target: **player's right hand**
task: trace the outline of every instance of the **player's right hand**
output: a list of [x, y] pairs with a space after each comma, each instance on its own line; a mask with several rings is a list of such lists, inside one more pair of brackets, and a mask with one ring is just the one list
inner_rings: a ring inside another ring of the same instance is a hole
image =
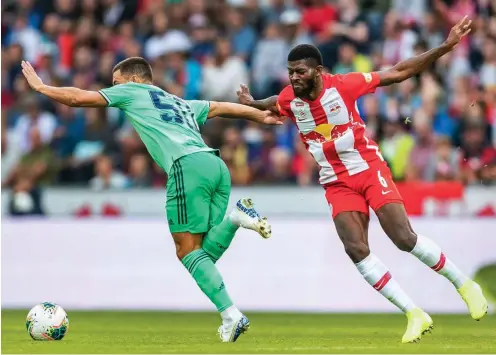
[[277, 113], [267, 110], [265, 111], [263, 111], [264, 116], [263, 122], [264, 124], [273, 125], [282, 125], [284, 121], [285, 117], [282, 116]]
[[22, 72], [31, 88], [35, 90], [35, 91], [39, 91], [44, 85], [40, 77], [39, 77], [34, 69], [30, 63], [26, 61], [22, 61], [21, 65], [22, 69]]
[[239, 103], [245, 105], [250, 106], [253, 101], [254, 101], [253, 97], [250, 93], [248, 86], [244, 84], [241, 84], [240, 86], [240, 90], [237, 90], [236, 92], [238, 97]]

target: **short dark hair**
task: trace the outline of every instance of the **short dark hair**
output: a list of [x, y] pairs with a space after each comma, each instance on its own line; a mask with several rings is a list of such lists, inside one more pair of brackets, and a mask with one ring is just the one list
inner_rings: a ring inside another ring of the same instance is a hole
[[135, 75], [146, 80], [153, 81], [153, 75], [151, 66], [144, 58], [140, 57], [130, 57], [118, 63], [113, 69], [113, 73], [119, 70], [122, 75]]
[[291, 62], [292, 61], [306, 60], [310, 59], [315, 61], [316, 65], [323, 65], [322, 55], [318, 48], [312, 45], [308, 44], [302, 44], [294, 47], [290, 52], [288, 56], [287, 60]]

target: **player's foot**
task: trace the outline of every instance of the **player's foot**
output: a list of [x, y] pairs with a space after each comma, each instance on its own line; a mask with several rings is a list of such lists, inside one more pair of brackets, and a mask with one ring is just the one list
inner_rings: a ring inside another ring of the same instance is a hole
[[433, 328], [433, 322], [430, 316], [420, 308], [416, 308], [406, 313], [408, 321], [407, 329], [402, 339], [402, 343], [412, 343], [420, 341], [423, 334], [431, 332]]
[[467, 280], [458, 290], [460, 295], [467, 305], [471, 316], [473, 319], [478, 321], [486, 315], [488, 311], [488, 303], [487, 299], [483, 295], [481, 287], [475, 282], [471, 280]]
[[222, 324], [218, 329], [218, 333], [223, 343], [224, 342], [235, 342], [241, 334], [246, 333], [249, 329], [250, 323], [247, 317], [241, 314], [241, 317], [235, 321], [226, 324], [226, 323]]
[[264, 217], [262, 218], [254, 208], [254, 204], [250, 198], [244, 198], [239, 200], [236, 204], [236, 206], [231, 213], [229, 219], [235, 224], [241, 227], [248, 229], [253, 230], [260, 234], [264, 238], [271, 238], [271, 227], [266, 218]]

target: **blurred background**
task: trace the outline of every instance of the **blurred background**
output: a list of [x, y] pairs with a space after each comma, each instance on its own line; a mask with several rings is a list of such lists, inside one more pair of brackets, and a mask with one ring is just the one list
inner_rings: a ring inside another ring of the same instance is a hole
[[[432, 237], [470, 275], [482, 278], [496, 301], [496, 237], [496, 0], [133, 0], [3, 0], [2, 9], [1, 99], [2, 103], [1, 149], [2, 209], [2, 298], [4, 307], [29, 307], [43, 300], [52, 300], [70, 308], [116, 308], [212, 309], [174, 256], [174, 248], [167, 229], [164, 208], [166, 175], [153, 163], [132, 127], [118, 109], [69, 108], [32, 93], [21, 74], [20, 60], [30, 60], [46, 84], [95, 90], [111, 85], [112, 66], [129, 56], [142, 56], [151, 61], [157, 86], [186, 99], [237, 101], [236, 92], [240, 84], [247, 83], [256, 99], [276, 94], [287, 84], [286, 56], [295, 44], [312, 43], [322, 49], [326, 70], [332, 73], [367, 72], [383, 69], [441, 44], [453, 24], [466, 14], [474, 21], [475, 29], [458, 47], [419, 76], [362, 98], [358, 103], [369, 137], [378, 142], [399, 186], [415, 229]], [[348, 260], [336, 235], [321, 187], [317, 186], [317, 166], [299, 141], [295, 127], [288, 120], [282, 127], [265, 127], [239, 120], [212, 119], [201, 130], [207, 144], [218, 149], [230, 169], [234, 186], [232, 200], [251, 195], [262, 213], [272, 219], [274, 235], [271, 241], [261, 241], [242, 231], [219, 264], [234, 297], [243, 308], [269, 310], [395, 311], [366, 285]], [[426, 309], [441, 312], [464, 312], [464, 306], [450, 285], [415, 261], [405, 259], [386, 239], [377, 222], [372, 219], [370, 237], [376, 251], [410, 292]], [[37, 277], [36, 269], [55, 270], [50, 280]], [[344, 290], [331, 287], [341, 282], [348, 284]], [[9, 218], [16, 216], [48, 216], [44, 218]]]

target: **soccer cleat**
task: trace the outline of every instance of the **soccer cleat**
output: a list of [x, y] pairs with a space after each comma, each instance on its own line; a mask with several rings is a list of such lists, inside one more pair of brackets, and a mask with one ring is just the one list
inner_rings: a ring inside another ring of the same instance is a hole
[[241, 227], [248, 229], [253, 230], [260, 234], [263, 238], [267, 239], [271, 237], [271, 227], [266, 218], [264, 217], [262, 218], [255, 209], [252, 200], [248, 198], [244, 198], [239, 200], [230, 215], [230, 220], [235, 224]]
[[467, 280], [457, 291], [465, 302], [473, 319], [478, 321], [486, 315], [488, 311], [488, 303], [487, 299], [483, 295], [481, 287], [475, 282], [471, 280]]
[[415, 343], [421, 340], [422, 335], [426, 333], [430, 333], [433, 328], [433, 322], [430, 316], [420, 308], [415, 308], [407, 313], [406, 314], [408, 321], [407, 329], [402, 339], [402, 343]]
[[218, 329], [218, 333], [222, 342], [235, 342], [240, 335], [245, 333], [249, 330], [250, 324], [249, 320], [246, 316], [242, 315], [240, 319], [229, 324], [225, 324], [221, 325]]

